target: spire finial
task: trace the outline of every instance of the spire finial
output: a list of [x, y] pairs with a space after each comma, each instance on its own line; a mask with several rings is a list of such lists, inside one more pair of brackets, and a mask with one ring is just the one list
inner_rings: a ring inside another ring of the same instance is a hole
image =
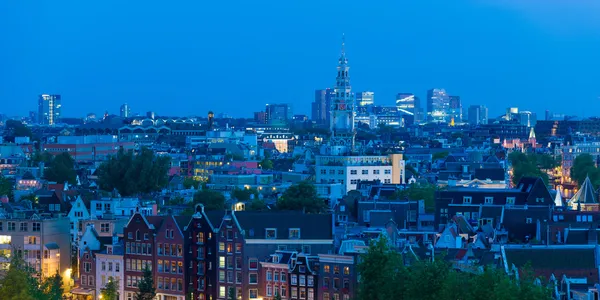
[[345, 33], [343, 33], [342, 36], [342, 46], [341, 51], [342, 49], [342, 54], [345, 54]]

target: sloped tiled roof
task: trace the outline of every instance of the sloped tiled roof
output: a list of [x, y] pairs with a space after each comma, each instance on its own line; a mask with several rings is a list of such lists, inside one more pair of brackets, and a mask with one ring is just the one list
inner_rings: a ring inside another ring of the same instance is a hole
[[246, 238], [259, 239], [266, 239], [266, 228], [272, 228], [277, 229], [277, 239], [289, 239], [289, 228], [300, 228], [300, 239], [333, 239], [332, 224], [333, 220], [331, 214], [306, 214], [299, 212], [254, 212], [242, 211], [240, 212], [235, 212], [235, 216], [241, 226], [246, 232]]
[[562, 274], [557, 270], [574, 269], [594, 269], [596, 264], [595, 261], [595, 247], [581, 248], [552, 248], [506, 248], [505, 251], [507, 261], [509, 266], [513, 264], [518, 267], [522, 267], [529, 262], [534, 270], [537, 269], [556, 270], [555, 274]]
[[586, 177], [586, 178], [584, 182], [581, 186], [579, 190], [571, 199], [571, 203], [575, 203], [590, 204], [597, 203], [597, 201], [594, 189], [589, 177]]

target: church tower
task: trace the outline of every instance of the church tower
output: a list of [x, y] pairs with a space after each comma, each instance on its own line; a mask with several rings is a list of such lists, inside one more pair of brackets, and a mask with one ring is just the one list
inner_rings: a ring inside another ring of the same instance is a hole
[[329, 143], [331, 154], [336, 155], [346, 155], [351, 153], [354, 149], [355, 130], [354, 125], [354, 120], [355, 106], [354, 95], [351, 90], [350, 82], [348, 61], [346, 57], [345, 48], [345, 39], [343, 39], [341, 53], [338, 63], [337, 72], [336, 84], [334, 89], [334, 93], [331, 105], [331, 112], [330, 125], [331, 135]]

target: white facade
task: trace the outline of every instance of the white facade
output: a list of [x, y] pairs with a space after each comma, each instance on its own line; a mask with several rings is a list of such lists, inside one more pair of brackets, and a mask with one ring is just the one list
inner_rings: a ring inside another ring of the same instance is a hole
[[107, 254], [112, 252], [112, 246], [107, 246], [107, 250], [106, 253], [96, 253], [96, 294], [100, 296], [101, 291], [110, 280], [117, 280], [119, 285], [118, 292], [121, 297], [125, 297], [124, 288], [124, 270], [123, 255], [111, 254]]
[[79, 224], [81, 220], [90, 219], [90, 214], [88, 210], [80, 196], [78, 196], [68, 214], [70, 221], [70, 228], [71, 242], [76, 242], [76, 238], [80, 229], [79, 228]]
[[355, 190], [359, 181], [368, 181], [379, 180], [383, 183], [396, 184], [405, 183], [405, 163], [402, 159], [402, 154], [394, 154], [387, 156], [317, 156], [316, 163], [316, 184], [335, 183], [339, 183], [343, 185], [342, 194], [346, 194], [348, 191]]
[[105, 213], [109, 213], [114, 215], [116, 217], [131, 217], [136, 211], [139, 206], [139, 210], [142, 215], [154, 215], [153, 207], [142, 207], [139, 199], [135, 198], [105, 198], [98, 200], [91, 200], [90, 214], [97, 218], [102, 218]]

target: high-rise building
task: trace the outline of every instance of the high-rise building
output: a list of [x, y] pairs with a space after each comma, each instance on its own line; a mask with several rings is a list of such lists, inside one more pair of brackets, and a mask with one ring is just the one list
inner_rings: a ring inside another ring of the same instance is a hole
[[331, 132], [330, 143], [330, 149], [332, 154], [341, 155], [352, 152], [354, 148], [355, 130], [354, 118], [355, 110], [355, 106], [354, 95], [351, 90], [348, 61], [345, 52], [345, 43], [343, 41], [341, 55], [338, 61], [336, 84], [334, 91], [334, 96], [331, 107], [331, 115], [330, 128]]
[[61, 95], [55, 95], [43, 94], [39, 96], [38, 103], [38, 121], [40, 124], [51, 125], [60, 122], [61, 112], [62, 107], [61, 102]]
[[125, 118], [131, 117], [131, 111], [129, 106], [126, 102], [125, 104], [121, 105], [120, 110], [120, 117]]
[[358, 92], [355, 94], [356, 100], [356, 105], [362, 107], [373, 105], [374, 105], [374, 92], [369, 91], [366, 91], [362, 92]]
[[396, 106], [398, 110], [401, 114], [414, 116], [420, 104], [419, 102], [419, 98], [412, 93], [398, 93], [396, 97]]
[[458, 122], [462, 122], [463, 116], [462, 109], [462, 105], [461, 101], [460, 96], [449, 96], [449, 109], [450, 107], [449, 113], [449, 117], [451, 121]]
[[267, 104], [266, 106], [265, 113], [266, 123], [270, 125], [286, 125], [292, 118], [293, 113], [292, 108], [290, 104]]
[[427, 118], [429, 122], [435, 122], [439, 123], [443, 122], [445, 123], [450, 122], [449, 114], [450, 104], [450, 98], [444, 89], [439, 89], [431, 89], [427, 91]]
[[260, 111], [258, 112], [254, 112], [254, 121], [259, 124], [265, 124], [266, 122], [266, 113], [264, 111]]
[[488, 123], [488, 109], [486, 106], [480, 105], [471, 105], [468, 110], [468, 116], [469, 124], [473, 125], [486, 124]]
[[328, 89], [316, 90], [315, 93], [315, 99], [311, 107], [311, 116], [313, 121], [320, 125], [328, 125], [330, 121], [330, 114], [331, 100], [333, 97], [334, 93], [333, 89], [327, 88]]

